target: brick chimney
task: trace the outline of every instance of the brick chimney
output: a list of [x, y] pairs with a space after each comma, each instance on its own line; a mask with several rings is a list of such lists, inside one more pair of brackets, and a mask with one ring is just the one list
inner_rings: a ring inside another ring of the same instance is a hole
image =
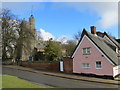
[[96, 35], [96, 27], [95, 26], [91, 26], [91, 33], [95, 35]]

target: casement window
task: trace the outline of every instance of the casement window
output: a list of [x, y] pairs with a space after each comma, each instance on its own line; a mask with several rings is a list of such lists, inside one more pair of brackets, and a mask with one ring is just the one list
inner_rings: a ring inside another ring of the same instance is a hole
[[101, 61], [96, 61], [96, 69], [102, 69], [102, 65]]
[[91, 52], [91, 51], [90, 47], [86, 48], [83, 48], [83, 54], [90, 54]]
[[90, 68], [90, 64], [88, 63], [83, 63], [82, 66], [82, 68]]

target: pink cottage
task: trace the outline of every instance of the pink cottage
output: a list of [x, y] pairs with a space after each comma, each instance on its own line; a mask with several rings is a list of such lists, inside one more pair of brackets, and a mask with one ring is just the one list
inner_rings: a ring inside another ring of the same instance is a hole
[[88, 32], [84, 29], [82, 33], [80, 41], [79, 41], [77, 46], [72, 56], [73, 62], [73, 73], [80, 73], [91, 74], [100, 75], [115, 76], [119, 74], [114, 72], [116, 71], [113, 71], [113, 68], [117, 66], [118, 66], [118, 54], [120, 49], [120, 45], [119, 41], [120, 41], [119, 39], [115, 39], [115, 38], [109, 35], [105, 32], [104, 33], [98, 32], [96, 32], [96, 28], [95, 26], [91, 26], [91, 33]]

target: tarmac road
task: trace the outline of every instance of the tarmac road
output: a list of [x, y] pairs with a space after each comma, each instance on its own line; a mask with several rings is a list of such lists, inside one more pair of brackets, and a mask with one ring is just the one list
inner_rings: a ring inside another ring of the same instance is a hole
[[23, 79], [36, 83], [46, 85], [55, 87], [60, 88], [118, 88], [118, 85], [105, 84], [101, 83], [91, 82], [76, 80], [63, 78], [59, 77], [51, 76], [38, 73], [36, 73], [25, 71], [13, 69], [5, 67], [1, 68], [3, 69], [2, 72], [4, 74], [13, 75], [11, 76], [16, 76]]

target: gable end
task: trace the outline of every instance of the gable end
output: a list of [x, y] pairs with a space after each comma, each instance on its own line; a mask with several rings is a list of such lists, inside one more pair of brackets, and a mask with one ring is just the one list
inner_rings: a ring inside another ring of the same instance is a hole
[[83, 36], [78, 44], [76, 49], [75, 50], [72, 56], [73, 59], [75, 55], [80, 46], [83, 41], [85, 37], [95, 46], [100, 53], [104, 55], [107, 60], [113, 65], [117, 65], [107, 56], [99, 46], [97, 46], [95, 42], [90, 38], [89, 37], [87, 34]]

